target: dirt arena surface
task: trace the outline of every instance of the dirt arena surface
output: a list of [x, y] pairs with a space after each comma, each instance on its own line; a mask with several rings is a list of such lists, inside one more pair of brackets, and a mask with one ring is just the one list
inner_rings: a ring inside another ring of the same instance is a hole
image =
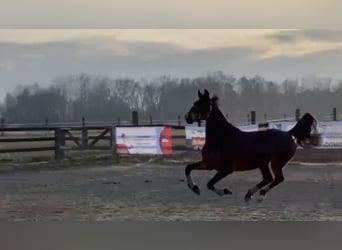
[[329, 220], [334, 221], [342, 221], [342, 165], [338, 164], [289, 164], [285, 169], [285, 182], [281, 184], [271, 191], [263, 202], [257, 203], [257, 194], [250, 203], [244, 203], [244, 196], [248, 189], [260, 181], [261, 176], [258, 170], [246, 172], [236, 172], [219, 182], [217, 187], [228, 187], [234, 194], [229, 196], [220, 196], [206, 189], [206, 183], [215, 172], [203, 171], [193, 171], [192, 176], [201, 189], [201, 196], [196, 195], [187, 188], [184, 173], [184, 164], [162, 165], [148, 162], [129, 166], [120, 166], [93, 167], [57, 170], [14, 171], [0, 174], [0, 220], [11, 221], [52, 221], [56, 220], [69, 221], [87, 220], [92, 221], [221, 221], [233, 220], [254, 221], [264, 220], [307, 221]]

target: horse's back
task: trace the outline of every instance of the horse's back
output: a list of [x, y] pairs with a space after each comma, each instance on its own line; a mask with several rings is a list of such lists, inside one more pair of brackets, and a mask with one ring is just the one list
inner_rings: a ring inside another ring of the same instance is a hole
[[288, 132], [275, 129], [270, 129], [261, 131], [246, 132], [242, 132], [242, 135], [240, 139], [238, 139], [242, 144], [251, 145], [254, 147], [258, 148], [258, 146], [262, 148], [268, 147], [266, 148], [280, 149], [282, 149], [278, 147], [282, 146], [283, 150], [288, 148], [290, 149], [296, 146], [295, 142], [291, 135]]
[[[235, 168], [237, 170], [246, 170], [258, 167], [263, 164], [266, 164], [270, 162], [286, 162], [292, 158], [296, 151], [296, 144], [290, 134], [286, 132], [274, 129], [269, 129], [269, 130], [250, 132], [245, 132], [241, 133], [240, 138], [236, 140], [237, 144], [233, 151], [232, 150], [234, 160], [239, 163], [242, 167]], [[250, 165], [250, 168], [245, 166]]]

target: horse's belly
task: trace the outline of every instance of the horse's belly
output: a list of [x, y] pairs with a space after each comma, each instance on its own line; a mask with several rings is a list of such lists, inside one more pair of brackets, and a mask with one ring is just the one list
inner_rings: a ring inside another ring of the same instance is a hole
[[255, 169], [258, 167], [257, 164], [250, 163], [245, 161], [238, 160], [234, 160], [232, 166], [234, 171], [246, 171], [250, 170]]

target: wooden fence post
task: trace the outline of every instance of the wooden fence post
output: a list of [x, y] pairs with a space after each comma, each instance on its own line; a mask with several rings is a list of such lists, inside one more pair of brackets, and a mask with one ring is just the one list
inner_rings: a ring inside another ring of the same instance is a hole
[[[3, 118], [1, 118], [1, 128], [4, 128], [5, 124], [5, 119]], [[1, 135], [4, 136], [4, 131], [3, 132], [2, 130]]]
[[55, 131], [55, 160], [59, 161], [64, 158], [65, 152], [64, 153], [65, 143], [65, 130], [64, 130], [60, 128], [56, 128]]
[[134, 126], [138, 126], [139, 123], [138, 118], [138, 112], [136, 111], [132, 111], [132, 123]]
[[251, 124], [256, 124], [256, 111], [251, 111]]
[[85, 119], [86, 118], [82, 117], [82, 127], [83, 125], [82, 132], [82, 149], [86, 149], [88, 146], [88, 129], [86, 128]]
[[83, 127], [82, 130], [82, 148], [85, 149], [88, 147], [88, 131], [86, 127]]
[[116, 126], [112, 126], [111, 133], [110, 131], [111, 137], [111, 144], [112, 156], [112, 160], [114, 163], [118, 163], [117, 145], [116, 142]]
[[297, 122], [300, 118], [300, 109], [296, 109], [295, 118], [296, 116], [296, 120]]

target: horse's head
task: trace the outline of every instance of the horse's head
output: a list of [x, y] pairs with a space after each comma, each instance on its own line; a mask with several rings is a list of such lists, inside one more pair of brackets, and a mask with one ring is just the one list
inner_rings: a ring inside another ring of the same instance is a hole
[[199, 99], [197, 100], [186, 114], [185, 119], [187, 123], [191, 124], [196, 121], [205, 120], [209, 117], [211, 104], [211, 101], [208, 90], [205, 89], [204, 94], [202, 94], [198, 89], [198, 97]]

